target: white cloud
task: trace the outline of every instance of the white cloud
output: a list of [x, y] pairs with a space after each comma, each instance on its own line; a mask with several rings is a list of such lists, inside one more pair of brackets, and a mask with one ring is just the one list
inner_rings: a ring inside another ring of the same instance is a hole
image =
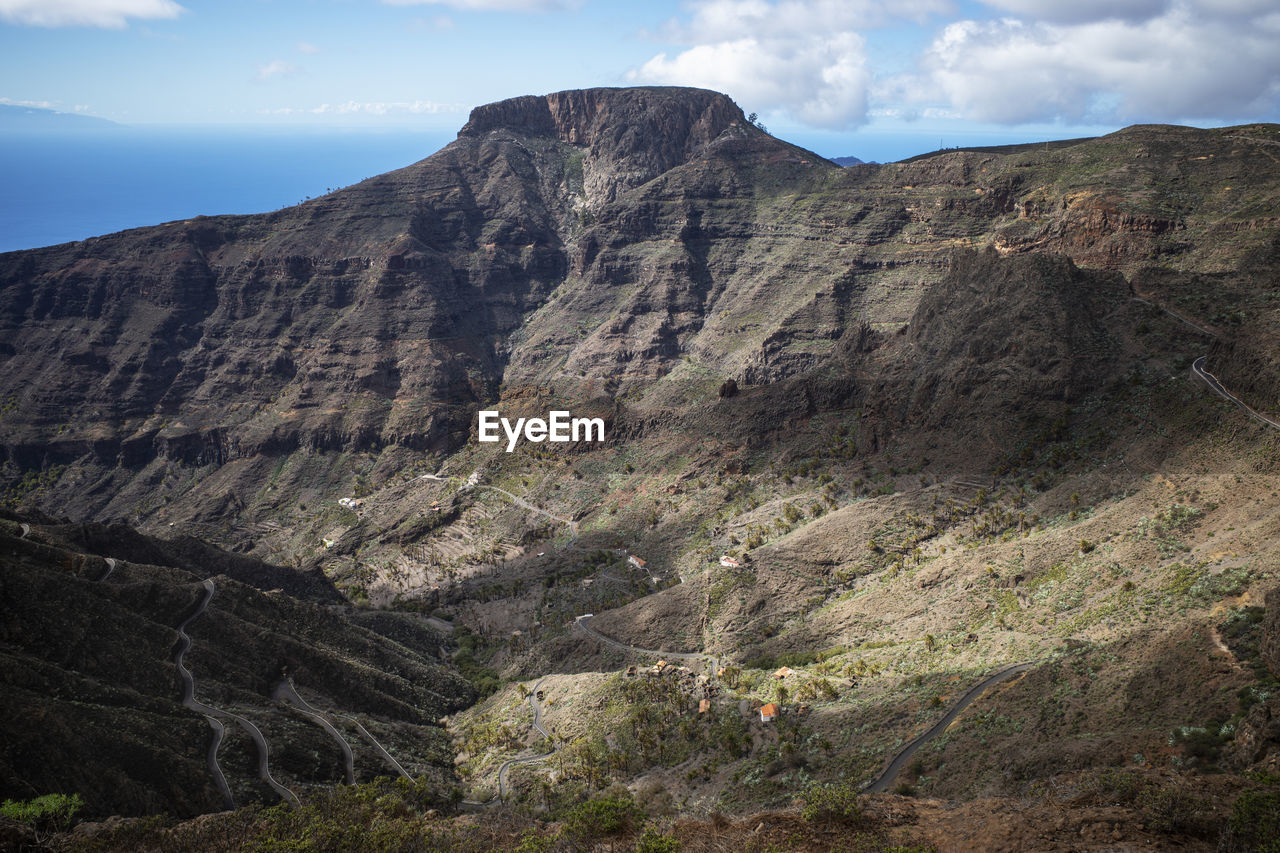
[[752, 38], [695, 46], [671, 58], [661, 53], [628, 75], [631, 80], [696, 86], [726, 92], [751, 111], [784, 110], [814, 126], [840, 128], [864, 123], [866, 115], [866, 92], [869, 79], [862, 38], [853, 32], [826, 38], [818, 37], [758, 40]]
[[19, 106], [32, 107], [42, 109], [55, 109], [54, 103], [46, 100], [37, 101], [29, 100], [17, 100], [6, 97], [0, 97], [0, 104], [14, 106]]
[[781, 37], [835, 35], [878, 27], [899, 20], [910, 20], [922, 24], [931, 16], [950, 12], [953, 4], [948, 0], [897, 0], [891, 3], [880, 0], [697, 0], [692, 6], [692, 16], [688, 23], [672, 21], [667, 24], [668, 35], [675, 40], [686, 43], [735, 40], [740, 38], [770, 36]]
[[498, 11], [539, 12], [556, 11], [575, 8], [581, 5], [581, 0], [383, 0], [387, 5], [404, 6], [427, 5], [444, 5], [463, 11]]
[[129, 18], [146, 19], [173, 19], [186, 10], [173, 0], [0, 0], [0, 18], [11, 23], [43, 27], [88, 26], [108, 28], [124, 28]]
[[[1280, 115], [1280, 7], [1275, 0], [978, 0], [1003, 18], [956, 20], [958, 4], [942, 0], [688, 0], [684, 14], [664, 24], [659, 37], [680, 47], [659, 53], [626, 74], [629, 81], [701, 86], [727, 92], [749, 111], [784, 113], [814, 127], [853, 128], [869, 117], [955, 117], [1001, 123], [1060, 121], [1113, 124], [1118, 122], [1253, 119]], [[880, 27], [895, 27], [886, 38], [902, 40], [910, 22], [923, 25], [948, 20], [916, 58], [914, 73], [877, 77], [863, 36]]]
[[626, 75], [630, 81], [700, 86], [728, 93], [749, 111], [785, 113], [813, 126], [837, 129], [857, 127], [867, 121], [867, 97], [872, 78], [862, 31], [904, 20], [921, 22], [952, 9], [950, 0], [901, 0], [892, 4], [877, 0], [696, 0], [687, 21], [670, 21], [665, 28], [665, 38], [689, 47], [675, 54], [660, 53]]
[[257, 71], [257, 81], [264, 82], [276, 76], [288, 76], [298, 70], [296, 66], [286, 61], [279, 59], [275, 59], [259, 67]]
[[320, 48], [312, 43], [300, 41], [296, 45], [296, 49], [300, 52], [306, 54], [316, 54], [320, 52]]
[[[893, 80], [879, 92], [885, 100], [900, 99], [920, 105], [952, 107], [970, 119], [1006, 123], [1053, 120], [1099, 123], [1254, 118], [1261, 114], [1274, 115], [1280, 103], [1280, 17], [1247, 0], [1174, 0], [1167, 9], [1139, 21], [1108, 16], [1068, 22], [1004, 19], [996, 21], [958, 21], [945, 27], [922, 57], [920, 72]], [[1002, 4], [1055, 12], [1069, 4], [1049, 0], [997, 0]], [[1135, 14], [1141, 0], [1123, 4]]]

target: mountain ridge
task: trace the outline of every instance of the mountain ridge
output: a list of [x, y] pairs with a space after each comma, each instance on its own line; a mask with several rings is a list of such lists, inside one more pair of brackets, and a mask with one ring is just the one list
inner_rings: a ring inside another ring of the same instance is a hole
[[[1280, 325], [1273, 284], [1280, 270], [1280, 165], [1266, 153], [1280, 125], [1208, 129], [1140, 126], [1069, 144], [944, 151], [908, 162], [844, 169], [762, 132], [726, 97], [702, 90], [650, 88], [553, 93], [478, 107], [455, 141], [427, 159], [289, 209], [252, 216], [199, 218], [0, 258], [0, 443], [6, 504], [24, 509], [3, 530], [25, 554], [17, 523], [60, 537], [69, 561], [116, 538], [142, 560], [235, 563], [244, 585], [227, 582], [229, 609], [193, 623], [192, 666], [221, 686], [205, 698], [248, 703], [262, 719], [284, 652], [336, 700], [356, 698], [375, 659], [377, 712], [420, 727], [447, 709], [454, 770], [431, 771], [437, 795], [457, 781], [481, 804], [499, 785], [523, 805], [555, 816], [618, 783], [656, 809], [676, 801], [689, 813], [784, 807], [811, 781], [834, 786], [874, 777], [895, 747], [935, 724], [957, 691], [1008, 664], [1034, 663], [1026, 675], [977, 700], [905, 770], [902, 785], [951, 799], [1039, 797], [1042, 785], [1128, 785], [1135, 813], [1212, 775], [1214, 828], [1251, 783], [1238, 770], [1274, 766], [1272, 639], [1261, 612], [1280, 541], [1272, 480], [1280, 458], [1278, 437], [1199, 385], [1189, 368], [1203, 357], [1224, 386], [1267, 413], [1280, 393], [1271, 347]], [[605, 442], [521, 443], [512, 453], [471, 440], [479, 408], [516, 418], [565, 408], [606, 421]], [[351, 670], [303, 655], [296, 638], [254, 632], [283, 613], [289, 627], [363, 638]], [[558, 761], [508, 763], [541, 742], [522, 720], [535, 684]], [[445, 691], [421, 714], [396, 666], [428, 670]], [[454, 659], [441, 670], [357, 630], [365, 627]], [[654, 664], [645, 648], [717, 661], [704, 676]], [[178, 533], [235, 551], [255, 565], [145, 538]], [[1147, 814], [1159, 837], [1204, 840], [1210, 823], [1182, 831]], [[242, 659], [227, 651], [244, 632], [270, 652]], [[36, 571], [57, 574], [63, 555], [44, 552]], [[758, 718], [764, 701], [786, 709], [770, 724]], [[314, 722], [298, 744], [326, 743]], [[40, 510], [89, 524], [51, 524]]]

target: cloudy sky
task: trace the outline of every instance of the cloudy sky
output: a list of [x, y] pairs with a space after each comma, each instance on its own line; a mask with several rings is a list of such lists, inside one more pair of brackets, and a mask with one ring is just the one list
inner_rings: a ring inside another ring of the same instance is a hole
[[0, 0], [0, 100], [82, 112], [127, 123], [344, 124], [457, 128], [471, 106], [516, 95], [574, 88], [648, 83], [697, 85], [725, 91], [775, 129], [817, 134], [927, 125], [976, 129], [1051, 128], [1060, 136], [1142, 122], [1213, 124], [1280, 119], [1280, 0], [654, 0], [650, 2], [552, 0]]

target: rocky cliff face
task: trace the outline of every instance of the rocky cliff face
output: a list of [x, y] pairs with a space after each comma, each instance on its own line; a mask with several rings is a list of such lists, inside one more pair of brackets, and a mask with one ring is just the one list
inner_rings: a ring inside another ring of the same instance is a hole
[[[455, 143], [424, 162], [291, 209], [263, 216], [202, 218], [4, 257], [0, 264], [0, 321], [6, 328], [4, 453], [15, 471], [71, 464], [94, 471], [77, 491], [104, 485], [102, 498], [126, 485], [106, 472], [118, 465], [137, 473], [158, 461], [197, 469], [265, 455], [398, 447], [442, 450], [462, 442], [475, 403], [494, 398], [510, 353], [509, 338], [564, 280], [581, 213], [689, 159], [730, 130], [760, 136], [727, 98], [707, 92], [597, 90], [510, 101], [478, 109]], [[106, 509], [102, 500], [74, 501], [77, 511]]]
[[[955, 249], [989, 247], [1004, 256], [1064, 254], [1079, 266], [1130, 275], [1152, 263], [1204, 272], [1232, 268], [1273, 234], [1263, 202], [1243, 208], [1217, 193], [1217, 182], [1248, 164], [1261, 188], [1278, 178], [1255, 158], [1254, 131], [1141, 128], [1043, 151], [1031, 147], [945, 153], [900, 164], [840, 168], [751, 127], [729, 98], [699, 89], [594, 89], [515, 99], [477, 108], [454, 143], [424, 161], [295, 207], [258, 216], [199, 218], [0, 257], [2, 449], [12, 503], [27, 500], [84, 518], [128, 518], [143, 524], [180, 523], [212, 537], [341, 487], [354, 473], [352, 454], [369, 454], [375, 480], [428, 452], [438, 460], [465, 445], [478, 406], [545, 396], [609, 406], [628, 400], [621, 424], [657, 424], [728, 377], [758, 388], [843, 364], [841, 353], [912, 325], [904, 346], [933, 366], [914, 378], [905, 411], [946, 416], [940, 393], [1048, 396], [1077, 393], [1104, 348], [1096, 324], [1100, 293], [1113, 303], [1119, 279], [1049, 266], [993, 266], [993, 286], [947, 273]], [[961, 366], [999, 353], [1012, 359], [996, 386]], [[985, 321], [952, 330], [948, 317], [976, 299]], [[1013, 345], [999, 322], [1013, 315], [1027, 340]], [[1009, 298], [1036, 311], [1001, 312]]]
[[476, 108], [458, 135], [462, 138], [484, 138], [492, 134], [515, 134], [558, 139], [581, 151], [580, 176], [582, 189], [590, 205], [598, 207], [688, 161], [727, 133], [736, 138], [758, 133], [747, 124], [740, 108], [726, 97], [709, 91], [674, 88], [623, 89], [599, 89], [559, 92], [542, 97], [526, 96]]

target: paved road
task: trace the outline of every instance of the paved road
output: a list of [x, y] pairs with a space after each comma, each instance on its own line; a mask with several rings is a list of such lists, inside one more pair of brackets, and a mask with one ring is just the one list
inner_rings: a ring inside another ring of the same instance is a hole
[[1213, 338], [1217, 337], [1216, 333], [1206, 328], [1201, 326], [1179, 313], [1162, 305], [1135, 294], [1130, 298], [1134, 301], [1156, 308], [1172, 317], [1185, 325], [1198, 332]]
[[117, 564], [117, 560], [113, 558], [108, 557], [104, 559], [108, 567], [107, 570], [96, 582], [105, 582], [115, 569]]
[[412, 781], [413, 778], [399, 763], [358, 720], [351, 716], [334, 712], [330, 712], [332, 716], [350, 721], [365, 740], [378, 752], [380, 756], [404, 778]]
[[573, 538], [576, 539], [578, 535], [578, 527], [576, 521], [555, 515], [499, 487], [481, 484], [476, 484], [473, 488], [490, 490], [504, 495], [520, 506], [535, 513], [540, 514], [567, 525]]
[[[1256, 411], [1224, 387], [1216, 377], [1204, 368], [1207, 356], [1200, 356], [1192, 365], [1192, 374], [1204, 382], [1215, 394], [1237, 405], [1251, 417], [1275, 429], [1280, 429], [1280, 423]], [[1133, 300], [1159, 309], [1195, 330], [1212, 337], [1217, 337], [1212, 331], [1197, 324], [1178, 313], [1170, 309], [1134, 294]]]
[[191, 640], [186, 631], [187, 626], [205, 611], [215, 592], [215, 587], [212, 579], [206, 579], [203, 583], [205, 593], [197, 609], [178, 626], [180, 641], [175, 663], [184, 683], [183, 705], [204, 715], [215, 732], [215, 741], [210, 751], [210, 765], [217, 784], [230, 808], [234, 807], [229, 787], [216, 759], [216, 753], [225, 732], [221, 723], [213, 718], [224, 717], [233, 719], [249, 734], [257, 747], [259, 758], [259, 777], [264, 781], [282, 798], [290, 802], [295, 808], [301, 806], [295, 794], [272, 777], [269, 770], [269, 749], [266, 739], [253, 723], [237, 714], [200, 703], [194, 697], [194, 679], [183, 663], [183, 658], [191, 645]]
[[574, 626], [601, 642], [614, 648], [636, 654], [697, 663], [710, 662], [711, 673], [712, 677], [718, 672], [719, 662], [717, 658], [702, 653], [690, 652], [677, 652], [648, 649], [627, 645], [602, 634], [590, 626], [589, 623], [594, 614], [586, 614], [575, 618]]
[[901, 770], [914, 754], [927, 742], [943, 732], [967, 706], [980, 697], [989, 687], [1009, 679], [1031, 668], [1035, 663], [1028, 662], [1013, 665], [1000, 670], [984, 679], [964, 694], [936, 724], [903, 747], [893, 758], [879, 777], [864, 786], [863, 790], [869, 793], [881, 793], [887, 790]]
[[1249, 416], [1275, 429], [1280, 429], [1280, 423], [1265, 416], [1253, 409], [1225, 388], [1214, 375], [1206, 371], [1204, 367], [1206, 356], [1201, 356], [1192, 364], [1192, 371], [1194, 375], [1206, 383], [1211, 390], [1219, 396], [1234, 403], [1244, 410]]
[[276, 687], [273, 693], [273, 698], [286, 700], [295, 705], [298, 711], [312, 720], [324, 729], [338, 744], [344, 758], [345, 778], [348, 785], [355, 784], [353, 753], [350, 745], [332, 725], [304, 700], [298, 695], [291, 682], [287, 679], [281, 681]]
[[[334, 711], [321, 711], [306, 703], [293, 689], [293, 685], [283, 681], [276, 689], [276, 695], [281, 694], [283, 687], [287, 686], [287, 692], [300, 703], [315, 714], [327, 713], [332, 717], [343, 719], [352, 723], [360, 734], [390, 766], [403, 777], [410, 780], [414, 779], [365, 727], [354, 717]], [[346, 745], [346, 741], [334, 731], [334, 735]], [[348, 762], [351, 761], [348, 745], [347, 747]], [[349, 763], [348, 773], [354, 772]]]
[[542, 709], [537, 699], [537, 693], [545, 678], [535, 683], [530, 692], [528, 699], [534, 715], [532, 726], [544, 739], [551, 742], [552, 750], [548, 753], [509, 759], [500, 766], [498, 776], [498, 799], [505, 799], [506, 791], [506, 782], [510, 768], [515, 765], [538, 762], [549, 759], [559, 751], [560, 747], [551, 737], [541, 724]]
[[[578, 524], [573, 520], [555, 515], [499, 487], [483, 484], [463, 485], [460, 491], [465, 491], [470, 488], [485, 489], [499, 493], [507, 497], [519, 506], [538, 514], [545, 516], [568, 526], [574, 539], [578, 536]], [[418, 479], [447, 482], [448, 478], [433, 474], [422, 474]]]
[[182, 660], [192, 644], [185, 628], [204, 612], [213, 595], [214, 587], [211, 580], [205, 580], [205, 594], [195, 612], [180, 624], [177, 629], [180, 639], [179, 646], [175, 658], [175, 664], [184, 683], [183, 706], [202, 714], [214, 732], [214, 737], [208, 753], [208, 763], [216, 784], [224, 799], [225, 806], [229, 809], [236, 808], [229, 786], [217, 760], [217, 751], [225, 735], [225, 729], [221, 722], [213, 715], [219, 712], [215, 709], [198, 702], [194, 698], [194, 679]]
[[498, 792], [487, 801], [462, 801], [464, 805], [475, 806], [489, 806], [505, 798], [507, 780], [510, 768], [516, 765], [543, 761], [552, 757], [560, 751], [560, 746], [541, 725], [542, 709], [537, 699], [537, 693], [545, 677], [534, 684], [529, 694], [528, 699], [534, 715], [532, 726], [545, 740], [551, 742], [552, 748], [549, 753], [507, 759], [498, 769]]
[[24, 538], [30, 534], [31, 528], [29, 524], [25, 523], [20, 523], [22, 533], [19, 539]]

